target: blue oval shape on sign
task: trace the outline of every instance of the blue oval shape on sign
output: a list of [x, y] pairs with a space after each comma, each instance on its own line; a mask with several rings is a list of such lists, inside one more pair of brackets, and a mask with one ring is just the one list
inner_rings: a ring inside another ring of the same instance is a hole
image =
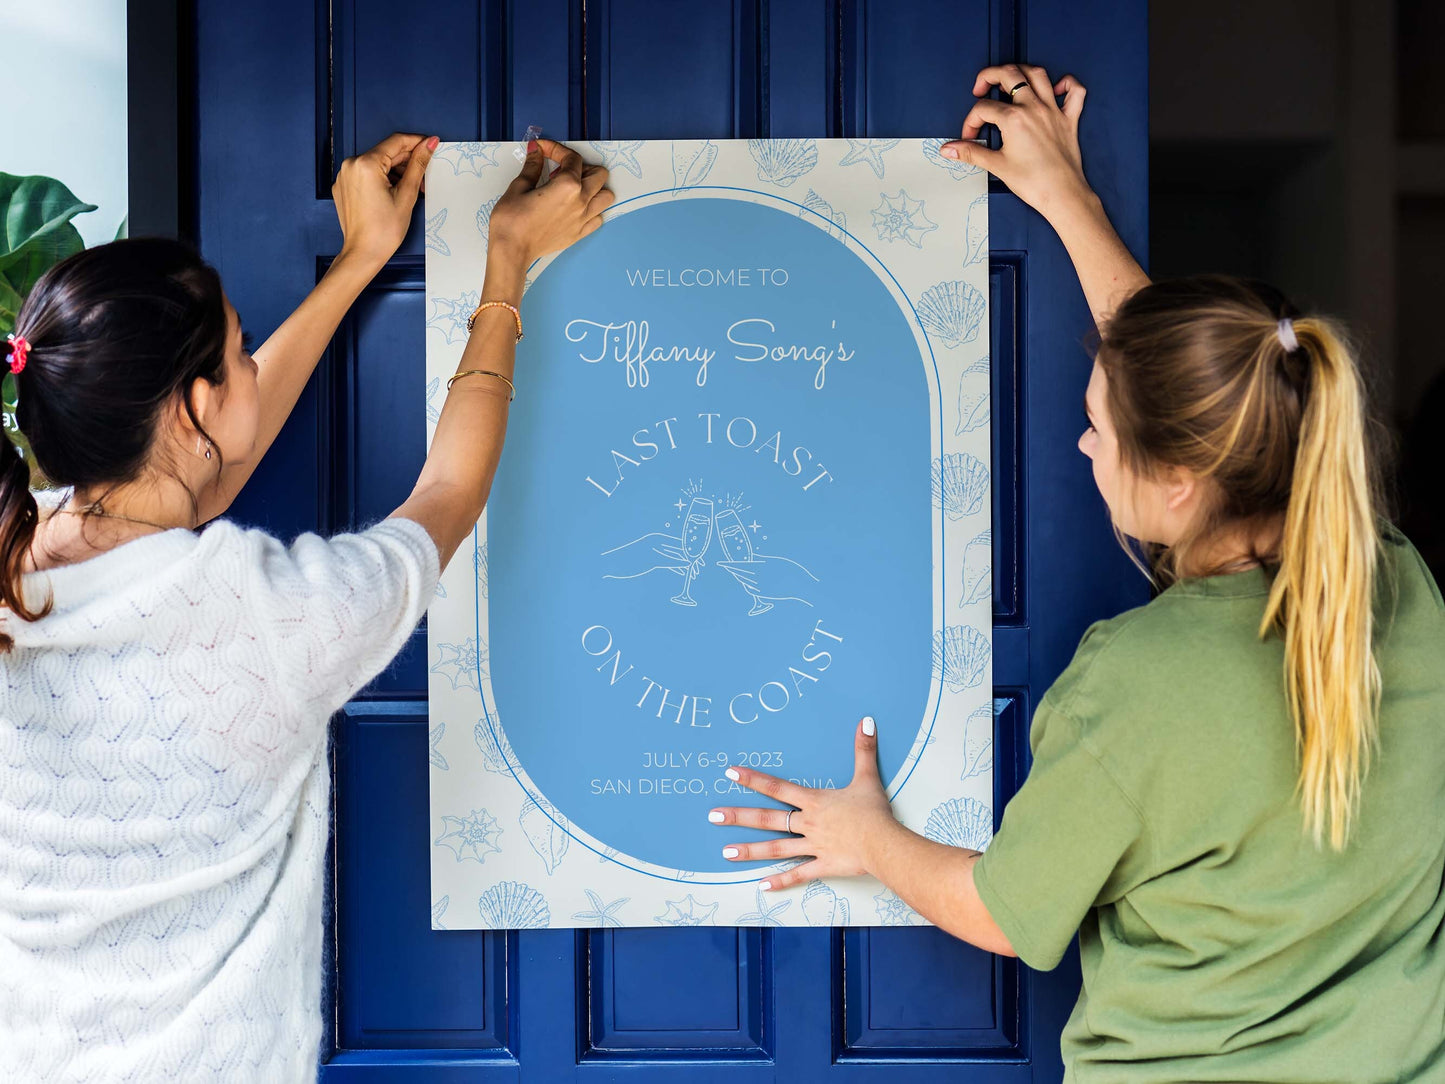
[[558, 815], [623, 856], [670, 870], [744, 874], [720, 855], [723, 844], [767, 835], [715, 828], [706, 813], [719, 805], [765, 803], [724, 779], [727, 765], [742, 764], [811, 786], [846, 786], [853, 772], [853, 730], [864, 713], [879, 719], [882, 777], [893, 780], [929, 719], [934, 580], [930, 382], [934, 374], [898, 301], [868, 263], [801, 212], [729, 198], [672, 198], [644, 200], [547, 266], [528, 291], [507, 446], [488, 509], [489, 669], [498, 714], [519, 764]]

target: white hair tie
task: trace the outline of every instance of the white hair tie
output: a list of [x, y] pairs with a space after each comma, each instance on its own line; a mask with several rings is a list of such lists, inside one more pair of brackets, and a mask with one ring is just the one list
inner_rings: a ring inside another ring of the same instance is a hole
[[1292, 319], [1285, 318], [1278, 321], [1277, 326], [1277, 337], [1286, 353], [1292, 353], [1300, 346], [1295, 333]]

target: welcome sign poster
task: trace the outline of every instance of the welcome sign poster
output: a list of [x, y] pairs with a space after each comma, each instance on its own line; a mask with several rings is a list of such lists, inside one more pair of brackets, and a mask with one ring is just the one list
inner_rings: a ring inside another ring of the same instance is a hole
[[[881, 771], [900, 820], [940, 842], [983, 849], [993, 833], [987, 176], [939, 154], [940, 140], [603, 141], [578, 146], [587, 161], [606, 164], [617, 200], [597, 233], [529, 271], [507, 445], [486, 513], [443, 577], [429, 614], [432, 920], [435, 928], [910, 924], [924, 921], [881, 884], [859, 877], [764, 894], [757, 884], [780, 867], [724, 860], [723, 845], [767, 835], [708, 823], [710, 808], [766, 802], [724, 778], [728, 765], [745, 765], [813, 787], [844, 787], [851, 777], [853, 728], [865, 713], [878, 719]], [[513, 143], [443, 143], [429, 168], [426, 197], [427, 407], [433, 426], [483, 281], [489, 212], [518, 169]]]

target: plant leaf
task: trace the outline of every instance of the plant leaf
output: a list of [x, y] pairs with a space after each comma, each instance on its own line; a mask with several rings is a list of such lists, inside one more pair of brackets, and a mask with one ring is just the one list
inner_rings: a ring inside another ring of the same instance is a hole
[[18, 312], [24, 299], [44, 272], [62, 260], [84, 249], [84, 243], [77, 229], [67, 221], [26, 243], [22, 249], [6, 258], [0, 258], [0, 337], [13, 331]]
[[29, 245], [62, 228], [76, 215], [96, 210], [96, 205], [81, 202], [61, 181], [40, 175], [18, 176], [0, 172], [0, 269], [19, 258], [19, 254]]

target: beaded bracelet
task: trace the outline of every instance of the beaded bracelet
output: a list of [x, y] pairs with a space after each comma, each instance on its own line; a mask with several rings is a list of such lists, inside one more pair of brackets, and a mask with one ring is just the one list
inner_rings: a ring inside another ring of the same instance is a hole
[[466, 327], [469, 335], [479, 314], [489, 308], [505, 308], [513, 314], [516, 324], [516, 341], [520, 342], [523, 338], [522, 320], [518, 308], [510, 303], [498, 299], [481, 303], [471, 314], [467, 320]]

